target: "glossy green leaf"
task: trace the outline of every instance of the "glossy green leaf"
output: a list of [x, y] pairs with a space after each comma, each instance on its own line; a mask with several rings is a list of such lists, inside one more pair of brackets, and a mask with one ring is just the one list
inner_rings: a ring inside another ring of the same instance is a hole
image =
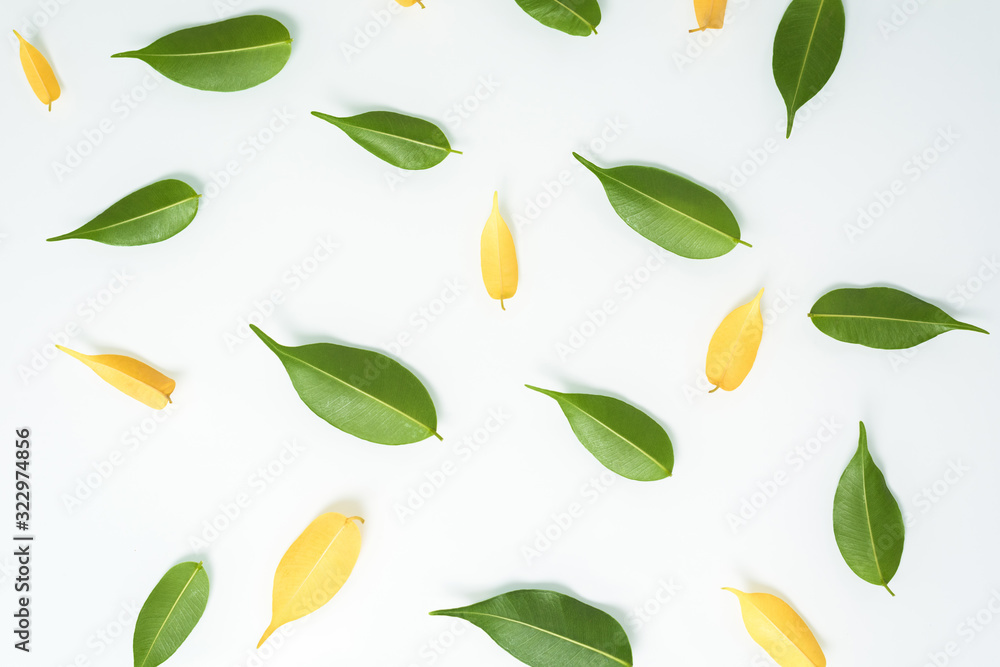
[[797, 111], [820, 91], [832, 76], [841, 56], [845, 33], [845, 12], [842, 0], [792, 0], [783, 16], [776, 33], [773, 48], [772, 68], [775, 81], [787, 107], [787, 125], [786, 138], [791, 134], [794, 117]]
[[313, 115], [334, 125], [342, 130], [353, 140], [368, 151], [386, 162], [402, 169], [415, 170], [427, 169], [440, 163], [451, 153], [462, 153], [452, 149], [446, 135], [435, 125], [425, 120], [387, 111], [373, 111], [350, 117], [337, 117], [314, 111]]
[[665, 249], [683, 257], [696, 259], [713, 258], [726, 254], [738, 244], [750, 246], [740, 239], [740, 228], [734, 215], [720, 197], [705, 188], [677, 175], [656, 168], [640, 166], [627, 166], [605, 169], [598, 167], [577, 154], [572, 154], [601, 181], [611, 204], [620, 217], [638, 233]]
[[809, 315], [814, 325], [825, 334], [841, 341], [882, 349], [901, 349], [913, 347], [945, 332], [958, 329], [983, 333], [989, 333], [978, 327], [957, 321], [939, 308], [897, 289], [882, 287], [836, 289], [822, 296], [814, 305]]
[[115, 54], [112, 58], [135, 58], [144, 61], [169, 79], [188, 87], [209, 91], [227, 92], [245, 90], [267, 81], [280, 72], [290, 57], [292, 40], [287, 29], [281, 22], [267, 16], [251, 15], [233, 18], [219, 22], [181, 30], [162, 37], [143, 49]]
[[858, 449], [842, 475], [834, 498], [833, 525], [836, 540], [841, 553], [851, 570], [866, 582], [884, 587], [894, 596], [888, 585], [898, 569], [903, 551], [905, 527], [900, 509], [885, 481], [883, 474], [876, 466], [869, 452], [865, 425], [861, 422]]
[[621, 400], [607, 396], [587, 394], [567, 394], [526, 385], [530, 389], [550, 397], [557, 401], [579, 441], [607, 468], [626, 478], [641, 481], [659, 480], [672, 475], [673, 453], [671, 441], [663, 428], [644, 412]]
[[466, 620], [484, 630], [498, 645], [520, 661], [532, 667], [625, 667], [632, 665], [632, 653], [628, 638], [620, 624], [608, 614], [569, 596], [552, 591], [527, 589], [509, 592], [466, 607], [431, 612], [432, 615], [450, 616]]
[[344, 432], [374, 443], [389, 445], [409, 444], [433, 436], [442, 439], [436, 431], [437, 419], [435, 408], [429, 393], [416, 376], [396, 361], [377, 352], [327, 343], [290, 347], [279, 345], [254, 325], [249, 327], [280, 359], [302, 401], [318, 416]]
[[596, 27], [601, 23], [601, 11], [598, 0], [516, 0], [518, 5], [533, 18], [545, 26], [576, 36], [586, 36], [597, 33]]
[[168, 571], [154, 588], [145, 602], [137, 618], [133, 640], [134, 667], [155, 667], [170, 658], [186, 639], [199, 621], [206, 607], [209, 594], [209, 579], [201, 563], [186, 562], [175, 566]]
[[92, 220], [74, 231], [46, 240], [57, 241], [72, 239], [85, 239], [116, 246], [135, 246], [159, 242], [174, 236], [189, 225], [197, 213], [200, 197], [191, 186], [179, 180], [170, 179], [154, 183], [128, 195], [114, 204]]

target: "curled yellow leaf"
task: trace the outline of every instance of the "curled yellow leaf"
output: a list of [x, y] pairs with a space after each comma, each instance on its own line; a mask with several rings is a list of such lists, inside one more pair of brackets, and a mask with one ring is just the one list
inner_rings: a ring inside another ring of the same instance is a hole
[[739, 600], [744, 624], [749, 634], [771, 657], [780, 667], [826, 667], [826, 657], [810, 629], [799, 615], [784, 601], [772, 595], [760, 593], [747, 593], [731, 588], [723, 588], [735, 595]]
[[711, 339], [706, 362], [706, 373], [710, 382], [715, 385], [713, 392], [719, 388], [729, 391], [736, 389], [742, 383], [753, 366], [762, 337], [763, 327], [763, 320], [760, 308], [760, 301], [764, 290], [763, 287], [752, 301], [732, 311], [721, 323]]
[[503, 300], [514, 296], [517, 290], [518, 276], [518, 268], [514, 244], [510, 231], [499, 212], [498, 195], [495, 191], [492, 212], [483, 230], [481, 238], [481, 266], [484, 283], [489, 294], [494, 299], [499, 299], [501, 307], [505, 310]]
[[703, 31], [707, 29], [722, 29], [726, 10], [727, 0], [695, 0], [694, 4], [699, 27], [695, 29], [689, 30], [689, 32]]
[[280, 561], [274, 577], [271, 622], [258, 643], [258, 648], [282, 625], [303, 617], [325, 605], [342, 587], [351, 573], [360, 553], [361, 535], [356, 521], [365, 522], [361, 517], [350, 517], [330, 512], [317, 517], [292, 544]]
[[41, 102], [47, 105], [50, 112], [52, 103], [61, 95], [60, 87], [52, 69], [45, 57], [32, 45], [25, 40], [18, 32], [14, 31], [20, 43], [19, 55], [23, 70], [33, 91]]
[[119, 355], [86, 355], [56, 344], [57, 348], [87, 365], [104, 380], [124, 393], [154, 409], [163, 409], [170, 401], [170, 395], [175, 388], [176, 382], [144, 363], [130, 357]]

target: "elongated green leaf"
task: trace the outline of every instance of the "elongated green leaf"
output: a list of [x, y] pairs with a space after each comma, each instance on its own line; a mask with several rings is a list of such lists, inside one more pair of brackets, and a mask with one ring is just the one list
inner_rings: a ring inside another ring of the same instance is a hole
[[452, 149], [446, 135], [435, 125], [425, 120], [387, 111], [373, 111], [350, 117], [337, 117], [314, 111], [313, 115], [334, 125], [342, 130], [353, 140], [368, 151], [386, 162], [402, 169], [415, 170], [427, 169], [440, 163], [451, 153], [462, 153]]
[[292, 40], [287, 29], [281, 22], [267, 16], [251, 15], [234, 18], [211, 24], [181, 30], [162, 37], [143, 49], [114, 54], [112, 58], [135, 58], [144, 61], [169, 79], [188, 87], [209, 91], [228, 92], [244, 90], [265, 82], [280, 72], [290, 57]]
[[673, 464], [672, 444], [665, 430], [647, 414], [627, 403], [612, 397], [588, 394], [567, 394], [526, 385], [530, 389], [555, 399], [569, 422], [574, 433], [583, 445], [607, 468], [627, 478], [640, 481], [651, 481], [671, 476]]
[[882, 349], [904, 349], [920, 344], [942, 333], [956, 329], [987, 333], [981, 328], [955, 320], [942, 310], [916, 297], [896, 289], [883, 287], [847, 288], [834, 290], [822, 296], [814, 305], [809, 316], [816, 327], [825, 334], [841, 341]]
[[317, 415], [344, 432], [374, 443], [390, 445], [410, 444], [433, 436], [442, 439], [436, 431], [437, 419], [434, 404], [425, 387], [411, 372], [397, 362], [377, 352], [326, 343], [289, 347], [279, 345], [254, 325], [249, 327], [280, 359], [302, 401]]
[[516, 0], [518, 5], [532, 17], [545, 26], [576, 36], [586, 36], [597, 33], [596, 27], [601, 23], [601, 11], [598, 0]]
[[869, 452], [865, 426], [861, 421], [858, 449], [842, 475], [834, 498], [833, 525], [836, 540], [842, 556], [854, 573], [867, 582], [884, 587], [890, 594], [894, 595], [888, 585], [898, 569], [903, 551], [905, 527], [900, 509], [885, 481], [883, 474], [876, 466]]
[[520, 661], [532, 667], [625, 667], [632, 665], [632, 654], [628, 638], [620, 624], [611, 616], [574, 598], [553, 591], [528, 589], [509, 592], [466, 607], [431, 612], [432, 615], [450, 616], [467, 620], [485, 631], [498, 645]]
[[85, 239], [116, 246], [135, 246], [159, 242], [174, 236], [189, 225], [197, 213], [200, 197], [192, 187], [180, 180], [169, 179], [154, 183], [128, 195], [114, 204], [92, 220], [74, 231], [46, 240], [55, 241], [71, 239]]
[[625, 166], [607, 169], [598, 167], [577, 154], [572, 154], [601, 181], [611, 204], [620, 217], [634, 230], [663, 248], [683, 257], [696, 259], [713, 258], [726, 254], [738, 244], [750, 246], [740, 239], [740, 228], [732, 212], [720, 197], [705, 188], [679, 176], [656, 168], [639, 166]]
[[201, 563], [186, 562], [175, 566], [168, 571], [154, 588], [145, 602], [137, 619], [133, 640], [134, 667], [155, 667], [168, 659], [183, 643], [199, 621], [206, 607], [209, 594], [209, 579]]
[[832, 76], [841, 56], [845, 33], [845, 12], [842, 0], [793, 0], [783, 16], [776, 33], [773, 50], [772, 67], [775, 81], [787, 107], [787, 125], [786, 138], [790, 136], [796, 112], [819, 92]]

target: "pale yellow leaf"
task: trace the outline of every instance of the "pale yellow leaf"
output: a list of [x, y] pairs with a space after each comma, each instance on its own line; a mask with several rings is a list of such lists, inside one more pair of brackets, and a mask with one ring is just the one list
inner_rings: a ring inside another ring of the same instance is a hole
[[419, 4], [421, 8], [425, 8], [424, 4], [419, 0], [396, 0], [399, 4], [405, 7], [409, 7], [415, 4]]
[[361, 533], [355, 521], [365, 522], [359, 517], [347, 517], [338, 513], [326, 513], [315, 519], [293, 543], [280, 561], [274, 577], [271, 622], [258, 644], [258, 649], [275, 630], [287, 623], [308, 615], [328, 602], [342, 587], [351, 573], [360, 553]]
[[695, 11], [699, 27], [688, 31], [691, 32], [702, 31], [708, 29], [722, 29], [726, 10], [727, 0], [694, 0]]
[[826, 658], [813, 634], [801, 617], [784, 601], [772, 595], [760, 593], [747, 593], [731, 588], [723, 588], [736, 595], [740, 602], [743, 621], [750, 636], [782, 667], [826, 667]]
[[130, 357], [119, 355], [85, 355], [56, 344], [57, 348], [84, 363], [107, 382], [124, 393], [152, 408], [163, 409], [170, 402], [170, 394], [175, 390], [175, 381], [144, 363]]
[[18, 31], [13, 31], [20, 43], [20, 59], [24, 72], [33, 91], [41, 102], [47, 105], [50, 111], [52, 103], [59, 98], [61, 92], [58, 82], [50, 65], [43, 55], [32, 45], [22, 38]]
[[501, 307], [505, 309], [503, 300], [514, 296], [517, 289], [518, 277], [518, 268], [514, 243], [510, 232], [499, 211], [498, 196], [495, 192], [492, 212], [483, 230], [481, 240], [481, 264], [484, 283], [489, 294], [492, 298], [500, 300]]
[[715, 385], [714, 391], [720, 387], [729, 392], [740, 386], [753, 366], [762, 337], [763, 323], [760, 307], [760, 301], [764, 291], [763, 287], [753, 300], [730, 313], [719, 326], [711, 339], [706, 362], [706, 373], [710, 382]]

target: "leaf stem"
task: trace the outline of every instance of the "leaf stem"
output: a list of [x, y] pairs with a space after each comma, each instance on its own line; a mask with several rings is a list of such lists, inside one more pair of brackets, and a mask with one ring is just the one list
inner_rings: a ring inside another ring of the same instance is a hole
[[740, 239], [737, 239], [737, 243], [740, 244], [744, 245], [744, 246], [752, 248], [753, 246], [750, 244]]
[[890, 589], [887, 583], [884, 583], [883, 586], [890, 594], [891, 596], [895, 597], [895, 596], [894, 592]]

